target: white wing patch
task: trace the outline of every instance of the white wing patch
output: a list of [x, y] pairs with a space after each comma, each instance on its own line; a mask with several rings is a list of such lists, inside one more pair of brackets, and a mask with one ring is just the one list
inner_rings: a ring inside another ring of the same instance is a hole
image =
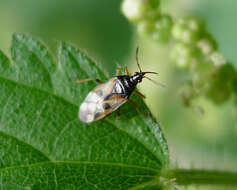
[[92, 122], [94, 120], [94, 116], [96, 112], [98, 105], [103, 101], [103, 97], [102, 96], [98, 96], [95, 92], [90, 92], [84, 101], [81, 105], [79, 111], [79, 117], [81, 121], [88, 123], [88, 122]]
[[107, 94], [111, 87], [112, 88], [113, 88], [114, 80], [115, 80], [113, 77], [112, 79], [105, 83], [99, 85], [92, 90], [87, 96], [84, 101], [81, 105], [79, 111], [79, 116], [80, 120], [86, 123], [94, 121], [96, 113], [100, 110], [104, 111], [102, 104], [104, 100], [104, 96]]
[[90, 92], [87, 97], [86, 100], [89, 102], [97, 102], [100, 97], [101, 96], [99, 96], [94, 92]]

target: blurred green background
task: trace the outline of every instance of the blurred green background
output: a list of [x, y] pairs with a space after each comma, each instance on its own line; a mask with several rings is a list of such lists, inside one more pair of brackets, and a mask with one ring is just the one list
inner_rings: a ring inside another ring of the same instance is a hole
[[[172, 165], [187, 168], [225, 169], [237, 171], [237, 127], [235, 118], [232, 115], [231, 104], [233, 104], [232, 100], [221, 106], [217, 106], [207, 100], [201, 99], [196, 102], [197, 105], [202, 105], [205, 111], [204, 115], [199, 114], [193, 110], [185, 108], [182, 104], [178, 94], [178, 89], [182, 83], [186, 76], [176, 68], [168, 59], [171, 44], [166, 46], [162, 46], [153, 42], [148, 39], [142, 39], [138, 37], [135, 30], [122, 14], [120, 10], [121, 1], [115, 0], [82, 0], [78, 1], [70, 0], [65, 1], [61, 0], [42, 0], [38, 1], [34, 0], [0, 0], [0, 48], [9, 56], [10, 52], [11, 37], [13, 33], [23, 32], [40, 39], [46, 43], [56, 57], [57, 46], [58, 42], [62, 40], [70, 42], [76, 45], [104, 67], [111, 76], [115, 75], [115, 71], [118, 63], [121, 65], [128, 65], [131, 71], [136, 71], [135, 58], [135, 49], [138, 45], [140, 49], [139, 57], [143, 70], [150, 71], [157, 71], [160, 75], [154, 79], [166, 84], [167, 88], [156, 88], [153, 84], [148, 81], [144, 81], [139, 87], [143, 93], [147, 96], [146, 102], [160, 122], [169, 144], [171, 153]], [[237, 37], [236, 38], [237, 30], [237, 0], [177, 0], [166, 0], [161, 3], [163, 11], [168, 13], [175, 17], [190, 14], [197, 14], [204, 18], [207, 24], [208, 31], [211, 32], [218, 42], [220, 50], [225, 56], [227, 60], [237, 66], [237, 55], [236, 51]]]

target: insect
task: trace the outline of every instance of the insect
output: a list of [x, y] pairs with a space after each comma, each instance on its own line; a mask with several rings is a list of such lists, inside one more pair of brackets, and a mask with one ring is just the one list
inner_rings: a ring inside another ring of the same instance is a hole
[[[138, 83], [141, 83], [143, 78], [147, 78], [149, 80], [156, 83], [156, 82], [144, 75], [148, 74], [158, 74], [155, 72], [142, 72], [141, 68], [138, 61], [138, 47], [136, 50], [136, 62], [140, 72], [135, 72], [135, 74], [131, 76], [128, 71], [127, 67], [125, 67], [126, 75], [120, 75], [120, 71], [122, 68], [117, 69], [117, 76], [113, 77], [108, 81], [104, 83], [100, 80], [96, 78], [91, 78], [83, 80], [77, 80], [78, 83], [94, 80], [101, 83], [90, 92], [89, 93], [81, 105], [79, 109], [78, 115], [80, 120], [86, 123], [102, 119], [106, 117], [126, 102], [128, 101], [132, 104], [137, 107], [136, 103], [129, 99], [129, 98], [133, 92], [145, 99], [145, 96], [135, 89]], [[120, 115], [120, 112], [117, 113]]]

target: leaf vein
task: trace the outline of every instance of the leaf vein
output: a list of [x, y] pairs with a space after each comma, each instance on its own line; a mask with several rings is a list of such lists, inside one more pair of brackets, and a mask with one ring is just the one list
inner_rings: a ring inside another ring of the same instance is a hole
[[[160, 172], [160, 170], [152, 168], [135, 165], [131, 165], [122, 163], [102, 162], [98, 162], [82, 161], [46, 161], [42, 162], [39, 162], [31, 164], [27, 164], [21, 165], [11, 166], [3, 168], [0, 169], [0, 173], [7, 170], [12, 169], [24, 168], [28, 167], [32, 167], [44, 165], [51, 164], [71, 164], [92, 165], [109, 166], [121, 167], [130, 168], [134, 168], [148, 171], [153, 172], [155, 173], [153, 174], [159, 174]], [[154, 177], [154, 175], [139, 175], [141, 176]]]
[[129, 136], [135, 140], [144, 147], [147, 151], [151, 153], [152, 156], [154, 156], [156, 162], [160, 164], [161, 164], [160, 159], [159, 161], [159, 157], [157, 157], [157, 155], [143, 143], [136, 137], [132, 135], [125, 130], [121, 128], [117, 127], [119, 126], [114, 125], [114, 123], [109, 119], [106, 120], [113, 126], [119, 130], [125, 133]]
[[67, 130], [71, 123], [72, 123], [78, 119], [76, 118], [66, 123], [60, 132], [57, 136], [55, 140], [54, 139], [54, 143], [53, 147], [57, 148], [56, 147], [57, 143], [63, 133]]
[[[0, 131], [0, 134], [7, 136], [8, 136], [15, 139], [20, 142], [27, 145], [33, 149], [37, 151], [41, 154], [47, 159], [49, 160], [47, 161], [51, 161], [51, 159], [40, 150], [28, 143], [24, 141], [23, 141], [17, 137], [10, 134], [5, 133], [7, 132]], [[4, 168], [6, 168], [8, 167], [5, 167], [1, 168], [0, 169], [0, 170]]]

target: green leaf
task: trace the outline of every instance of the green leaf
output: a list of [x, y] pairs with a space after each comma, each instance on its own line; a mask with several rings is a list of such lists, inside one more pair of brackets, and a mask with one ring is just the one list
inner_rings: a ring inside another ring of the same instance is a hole
[[142, 169], [143, 168], [130, 167], [111, 164], [102, 164], [87, 162], [59, 162], [57, 163], [44, 163], [34, 164], [16, 167], [8, 168], [1, 170], [1, 187], [4, 189], [63, 189], [61, 190], [81, 189], [128, 189], [139, 183], [142, 183], [150, 180], [154, 178], [155, 172]]
[[[167, 168], [169, 160], [167, 144], [159, 125], [153, 117], [146, 116], [128, 103], [121, 107], [121, 120], [116, 119], [116, 112], [105, 119], [88, 124], [82, 123], [78, 118], [78, 107], [89, 91], [97, 85], [94, 81], [78, 85], [75, 80], [96, 77], [104, 81], [109, 78], [103, 69], [74, 46], [62, 42], [59, 47], [57, 65], [45, 46], [37, 40], [18, 33], [13, 37], [12, 48], [12, 63], [0, 50], [0, 139], [1, 144], [0, 175], [0, 185], [2, 189], [152, 189], [162, 189], [159, 179], [162, 169]], [[133, 94], [132, 99], [137, 102], [140, 108], [150, 114], [142, 99]]]

